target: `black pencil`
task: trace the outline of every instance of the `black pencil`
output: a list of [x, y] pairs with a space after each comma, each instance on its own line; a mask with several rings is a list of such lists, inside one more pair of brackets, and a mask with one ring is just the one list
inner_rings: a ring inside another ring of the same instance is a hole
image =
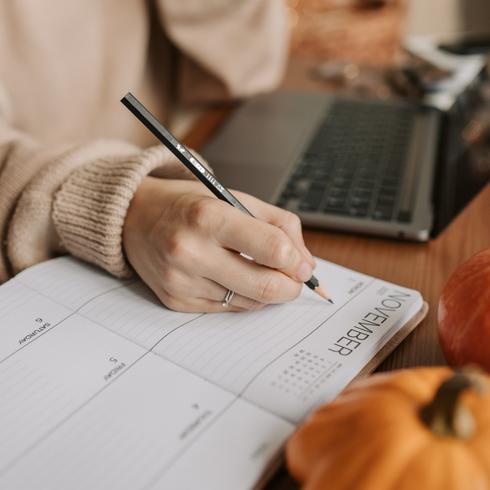
[[[199, 179], [215, 196], [233, 206], [248, 215], [254, 217], [250, 212], [226, 187], [221, 184], [211, 172], [209, 172], [203, 164], [161, 124], [131, 93], [128, 93], [120, 100], [132, 113], [142, 123]], [[304, 284], [331, 303], [333, 302], [321, 287], [317, 278], [314, 275]]]

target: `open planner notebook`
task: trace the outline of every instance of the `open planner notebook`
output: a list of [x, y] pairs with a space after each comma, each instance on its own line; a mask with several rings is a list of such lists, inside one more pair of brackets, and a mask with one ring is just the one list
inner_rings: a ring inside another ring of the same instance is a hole
[[32, 267], [0, 287], [0, 488], [12, 490], [137, 489], [244, 489], [253, 487], [278, 455], [295, 426], [317, 405], [336, 396], [353, 378], [375, 366], [423, 317], [427, 309], [419, 292], [401, 287], [319, 260], [315, 275], [328, 287], [335, 304], [325, 302], [305, 287], [299, 299], [289, 304], [267, 307], [259, 312], [206, 314], [185, 314], [166, 310], [139, 280], [121, 281], [67, 256]]

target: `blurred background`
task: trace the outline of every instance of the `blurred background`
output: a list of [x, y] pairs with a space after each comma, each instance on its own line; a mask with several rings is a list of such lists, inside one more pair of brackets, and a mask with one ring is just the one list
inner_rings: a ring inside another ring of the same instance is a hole
[[388, 64], [394, 61], [406, 14], [406, 5], [404, 1], [373, 2], [346, 0], [287, 0], [293, 29], [292, 44], [291, 48], [292, 56], [307, 57], [320, 59], [345, 58], [357, 62]]
[[314, 58], [347, 57], [353, 61], [386, 64], [392, 63], [395, 59], [400, 38], [405, 34], [430, 35], [446, 41], [460, 39], [465, 36], [474, 39], [483, 38], [490, 33], [490, 2], [484, 0], [286, 0], [290, 13], [293, 28], [292, 55], [306, 56]]

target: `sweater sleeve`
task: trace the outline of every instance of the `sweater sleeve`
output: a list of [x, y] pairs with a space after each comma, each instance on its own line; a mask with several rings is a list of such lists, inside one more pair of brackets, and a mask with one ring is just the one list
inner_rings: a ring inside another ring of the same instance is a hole
[[145, 176], [158, 169], [158, 177], [187, 177], [191, 175], [182, 171], [182, 166], [166, 148], [160, 145], [141, 151], [136, 151], [126, 154], [110, 151], [103, 155], [90, 159], [88, 164], [81, 165], [64, 180], [60, 188], [54, 195], [53, 216], [54, 224], [62, 244], [71, 254], [96, 265], [119, 277], [128, 277], [133, 273], [123, 253], [122, 238], [123, 226], [130, 202], [137, 188]]
[[245, 97], [276, 88], [282, 77], [286, 66], [289, 44], [289, 22], [284, 0], [158, 0], [157, 4], [161, 19], [167, 34], [184, 55], [180, 63], [179, 95], [184, 102], [208, 101], [220, 99]]
[[0, 101], [0, 283], [25, 268], [63, 253], [69, 253], [102, 267], [116, 276], [125, 277], [131, 275], [132, 271], [125, 258], [122, 247], [122, 229], [127, 209], [135, 191], [143, 178], [155, 169], [161, 177], [184, 178], [188, 176], [170, 152], [160, 145], [144, 150], [120, 141], [100, 140], [85, 144], [46, 149], [27, 134], [9, 125]]

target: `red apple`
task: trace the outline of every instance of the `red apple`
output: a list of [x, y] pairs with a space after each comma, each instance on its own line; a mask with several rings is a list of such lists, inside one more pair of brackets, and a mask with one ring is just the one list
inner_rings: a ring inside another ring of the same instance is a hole
[[446, 285], [440, 298], [438, 312], [438, 332], [441, 346], [447, 361], [450, 365], [459, 366], [467, 364], [476, 364], [490, 372], [490, 249], [486, 249], [475, 255], [456, 269]]

